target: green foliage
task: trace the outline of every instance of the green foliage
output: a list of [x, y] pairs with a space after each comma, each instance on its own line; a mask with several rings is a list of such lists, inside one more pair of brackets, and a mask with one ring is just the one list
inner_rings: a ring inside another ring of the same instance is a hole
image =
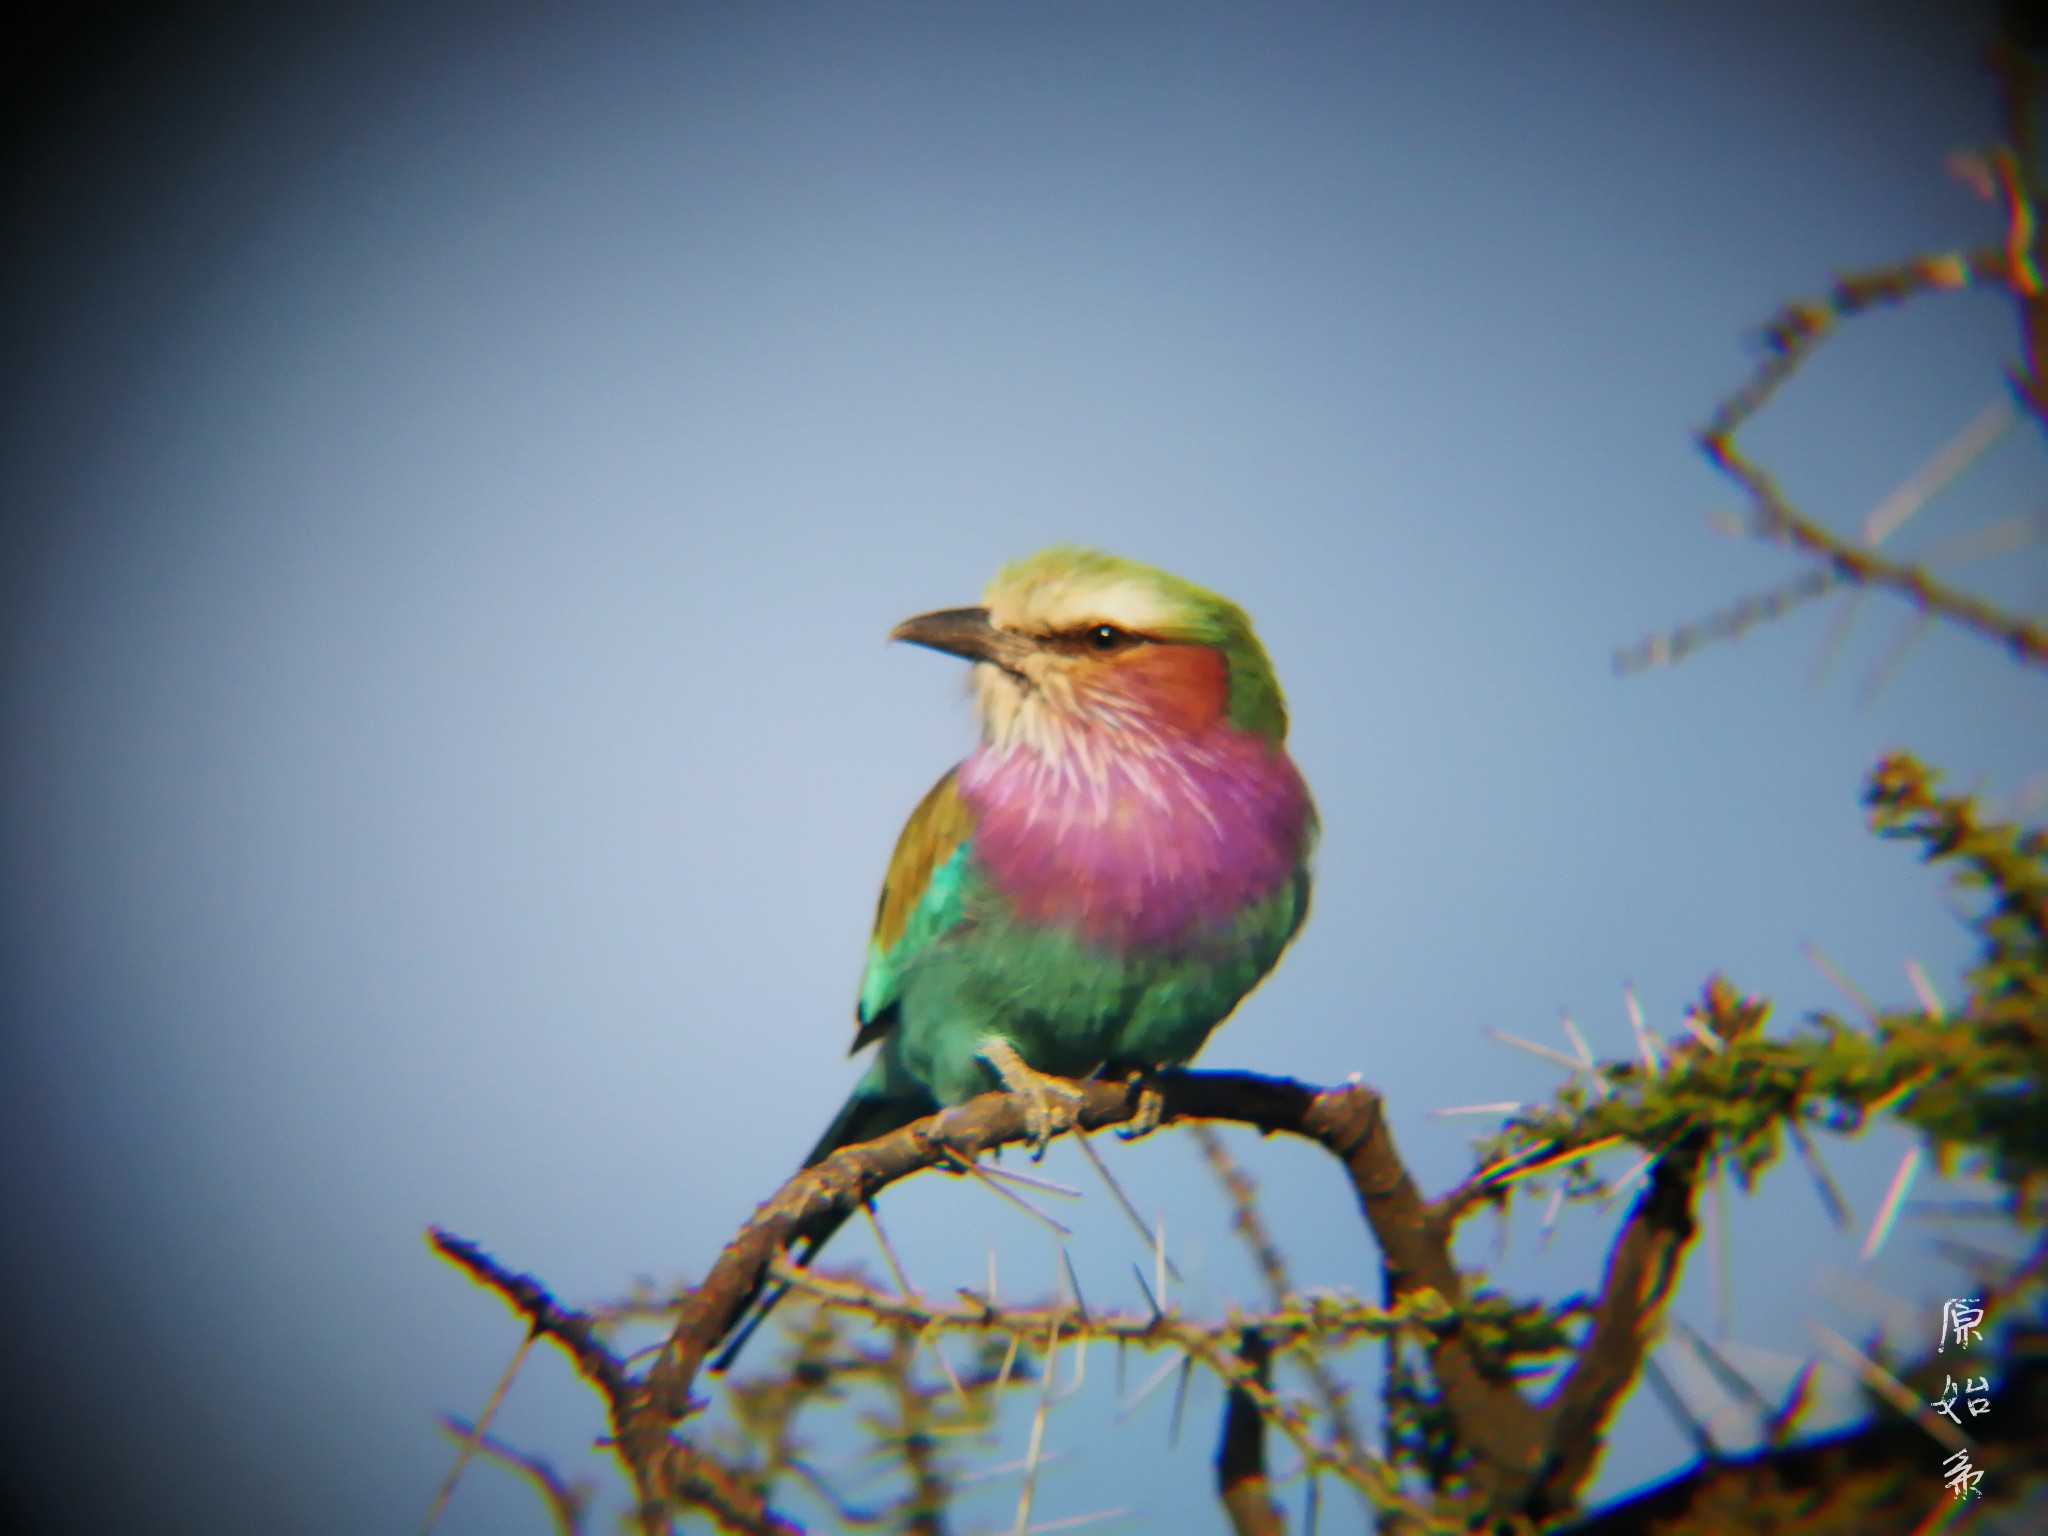
[[1968, 1002], [1954, 1019], [1925, 1012], [1885, 1017], [1876, 1032], [1910, 1083], [1900, 1114], [1939, 1146], [1965, 1148], [1971, 1164], [2011, 1188], [2017, 1201], [2031, 1202], [2048, 1167], [2048, 1088], [2042, 1068], [2048, 1061], [2048, 832], [1982, 820], [1973, 798], [1940, 795], [1940, 777], [1909, 756], [1888, 757], [1873, 774], [1865, 797], [1878, 835], [1918, 842], [1925, 860], [1947, 868], [1958, 895], [1979, 904], [1969, 923], [1979, 938], [1979, 953], [1967, 976]]
[[[1981, 944], [1962, 1009], [1887, 1011], [1860, 1025], [1823, 1012], [1789, 1036], [1768, 1033], [1769, 1003], [1741, 995], [1721, 977], [1710, 979], [1690, 1015], [1691, 1034], [1668, 1048], [1668, 1062], [1610, 1061], [1564, 1085], [1550, 1102], [1515, 1115], [1481, 1149], [1489, 1165], [1505, 1165], [1481, 1195], [1504, 1201], [1516, 1184], [1614, 1139], [1656, 1155], [1697, 1138], [1708, 1166], [1726, 1166], [1746, 1189], [1779, 1159], [1790, 1128], [1809, 1123], [1843, 1135], [1859, 1132], [1874, 1115], [1890, 1110], [1928, 1136], [1947, 1163], [1959, 1151], [1967, 1165], [2021, 1192], [2048, 1171], [2048, 1098], [2041, 1067], [2048, 1058], [2048, 833], [1985, 821], [1973, 799], [1937, 794], [1939, 776], [1908, 756], [1893, 756], [1877, 765], [1865, 796], [1877, 834], [1919, 842], [1927, 861], [1948, 866], [1957, 892], [1981, 903], [1970, 924]], [[1585, 1199], [1610, 1192], [1578, 1162], [1564, 1176], [1570, 1197]]]

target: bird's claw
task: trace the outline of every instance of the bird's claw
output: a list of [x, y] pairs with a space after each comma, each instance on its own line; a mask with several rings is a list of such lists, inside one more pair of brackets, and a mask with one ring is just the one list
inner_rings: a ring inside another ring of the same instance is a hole
[[1151, 1134], [1162, 1123], [1165, 1107], [1163, 1093], [1150, 1079], [1139, 1073], [1133, 1073], [1130, 1081], [1137, 1089], [1137, 1102], [1131, 1118], [1117, 1128], [1116, 1134], [1123, 1140], [1135, 1140]]
[[1082, 1092], [1055, 1078], [1043, 1077], [1028, 1089], [1027, 1125], [1033, 1162], [1041, 1161], [1052, 1137], [1072, 1129], [1078, 1122], [1083, 1096]]
[[1041, 1160], [1052, 1137], [1076, 1126], [1084, 1099], [1082, 1091], [1066, 1081], [1041, 1073], [1029, 1066], [1007, 1042], [991, 1041], [984, 1046], [979, 1055], [996, 1071], [1006, 1091], [1026, 1099], [1026, 1128], [1033, 1161]]

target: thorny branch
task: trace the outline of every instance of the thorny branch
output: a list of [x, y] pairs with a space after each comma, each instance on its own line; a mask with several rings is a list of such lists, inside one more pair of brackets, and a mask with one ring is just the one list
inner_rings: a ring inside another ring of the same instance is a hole
[[583, 1536], [584, 1519], [593, 1491], [589, 1484], [564, 1478], [548, 1461], [521, 1451], [484, 1431], [478, 1425], [451, 1415], [442, 1415], [443, 1428], [459, 1445], [473, 1445], [478, 1453], [511, 1469], [535, 1487], [550, 1515], [557, 1536]]
[[[1072, 1300], [1033, 1306], [1005, 1306], [975, 1292], [962, 1291], [963, 1302], [943, 1303], [886, 1292], [854, 1280], [800, 1269], [779, 1257], [770, 1273], [829, 1308], [841, 1309], [925, 1335], [962, 1334], [1007, 1337], [1023, 1348], [1039, 1348], [1051, 1336], [1074, 1346], [1096, 1341], [1175, 1351], [1206, 1366], [1288, 1438], [1308, 1466], [1331, 1473], [1368, 1493], [1383, 1507], [1404, 1510], [1425, 1529], [1434, 1528], [1426, 1513], [1401, 1495], [1386, 1464], [1363, 1453], [1348, 1456], [1320, 1443], [1300, 1406], [1273, 1392], [1253, 1356], [1309, 1337], [1338, 1342], [1350, 1337], [1383, 1336], [1442, 1323], [1441, 1309], [1423, 1305], [1402, 1312], [1324, 1298], [1307, 1307], [1298, 1304], [1270, 1316], [1207, 1323], [1184, 1319], [1175, 1308], [1142, 1312], [1081, 1310]], [[1244, 1353], [1244, 1339], [1254, 1338], [1253, 1354]]]
[[[1441, 1525], [1401, 1490], [1385, 1463], [1352, 1442], [1321, 1443], [1303, 1407], [1272, 1394], [1238, 1350], [1237, 1334], [1251, 1326], [1270, 1347], [1353, 1334], [1419, 1333], [1449, 1413], [1477, 1460], [1476, 1486], [1495, 1513], [1507, 1515], [1534, 1501], [1567, 1499], [1591, 1461], [1553, 1453], [1567, 1416], [1576, 1434], [1597, 1435], [1616, 1394], [1589, 1386], [1553, 1405], [1533, 1405], [1477, 1346], [1464, 1321], [1467, 1287], [1450, 1251], [1458, 1211], [1425, 1204], [1393, 1144], [1377, 1094], [1355, 1084], [1324, 1090], [1251, 1073], [1186, 1073], [1157, 1078], [1166, 1120], [1226, 1120], [1315, 1140], [1342, 1162], [1383, 1255], [1385, 1306], [1290, 1300], [1268, 1316], [1203, 1327], [1176, 1313], [1068, 1315], [1060, 1321], [1063, 1336], [1111, 1338], [1177, 1348], [1245, 1396], [1293, 1443], [1308, 1469], [1337, 1476], [1422, 1531]], [[643, 1526], [659, 1531], [675, 1504], [704, 1508], [731, 1531], [793, 1531], [748, 1478], [677, 1436], [676, 1427], [703, 1406], [690, 1392], [705, 1355], [764, 1275], [789, 1281], [823, 1301], [917, 1329], [1043, 1336], [1052, 1318], [1042, 1309], [1006, 1309], [983, 1297], [943, 1306], [873, 1291], [799, 1270], [781, 1256], [788, 1235], [825, 1212], [854, 1209], [903, 1176], [1028, 1139], [1026, 1104], [1006, 1094], [988, 1094], [831, 1157], [791, 1178], [735, 1235], [702, 1283], [677, 1297], [672, 1330], [647, 1372], [637, 1376], [597, 1338], [593, 1316], [561, 1306], [537, 1281], [503, 1267], [473, 1244], [443, 1232], [432, 1234], [435, 1247], [511, 1302], [536, 1332], [560, 1343], [608, 1400], [616, 1448], [641, 1496]], [[1678, 1174], [1663, 1175], [1623, 1229], [1594, 1331], [1622, 1358], [1654, 1329], [1675, 1254], [1668, 1215]], [[1130, 1119], [1136, 1103], [1127, 1084], [1079, 1083], [1078, 1130], [1095, 1130]]]
[[[1233, 1208], [1232, 1223], [1249, 1249], [1265, 1283], [1269, 1305], [1278, 1310], [1296, 1293], [1283, 1254], [1266, 1226], [1258, 1206], [1257, 1187], [1214, 1130], [1206, 1124], [1197, 1124], [1193, 1129], [1199, 1149], [1229, 1197]], [[1317, 1352], [1305, 1351], [1301, 1360], [1330, 1420], [1332, 1443], [1348, 1454], [1359, 1454], [1360, 1442], [1349, 1408], [1348, 1390]]]
[[[595, 1321], [589, 1314], [563, 1307], [539, 1281], [501, 1265], [477, 1245], [438, 1228], [428, 1234], [433, 1247], [476, 1279], [503, 1296], [526, 1320], [534, 1335], [551, 1338], [565, 1349], [579, 1370], [605, 1397], [617, 1445], [621, 1431], [629, 1424], [638, 1386], [623, 1361], [597, 1337]], [[666, 1508], [675, 1503], [707, 1509], [726, 1529], [752, 1536], [801, 1536], [800, 1528], [769, 1510], [760, 1494], [718, 1460], [670, 1436], [663, 1443], [625, 1460], [641, 1505], [643, 1526], [650, 1530], [666, 1528]]]
[[1596, 1463], [1608, 1423], [1621, 1398], [1632, 1388], [1659, 1329], [1665, 1307], [1679, 1277], [1681, 1258], [1694, 1233], [1692, 1203], [1705, 1136], [1698, 1133], [1660, 1159], [1609, 1255], [1606, 1275], [1589, 1334], [1548, 1407], [1544, 1465], [1533, 1505], [1545, 1515], [1568, 1509]]
[[1930, 293], [1996, 285], [2011, 294], [2019, 319], [2021, 361], [2010, 380], [2016, 397], [2046, 430], [2048, 421], [2048, 289], [2041, 277], [2045, 233], [2040, 221], [2041, 175], [2034, 121], [2042, 70], [2021, 48], [2001, 44], [1992, 57], [2001, 88], [2004, 141], [1967, 166], [1985, 194], [2001, 204], [2006, 226], [2002, 242], [1975, 250], [1919, 257], [1885, 268], [1839, 277], [1823, 298], [1787, 304], [1761, 329], [1759, 360], [1749, 379], [1723, 400], [1697, 438], [1709, 461], [1742, 491], [1748, 506], [1750, 532], [1817, 562], [1800, 576], [1705, 619], [1616, 653], [1616, 670], [1626, 673], [1670, 662], [1713, 640], [1735, 636], [1843, 585], [1886, 590], [1906, 599], [1925, 616], [1939, 616], [1998, 643], [2023, 664], [2048, 668], [2048, 629], [1932, 577], [1923, 562], [1885, 558], [1873, 546], [1877, 533], [1860, 542], [1841, 537], [1792, 505], [1774, 476], [1737, 446], [1736, 436], [1842, 322], [1879, 307], [1896, 306]]

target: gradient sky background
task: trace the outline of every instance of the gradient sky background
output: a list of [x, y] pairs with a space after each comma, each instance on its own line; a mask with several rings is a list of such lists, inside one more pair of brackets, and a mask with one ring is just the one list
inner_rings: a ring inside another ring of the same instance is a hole
[[[1491, 1025], [1557, 1043], [1560, 1008], [1618, 1055], [1628, 979], [1661, 1029], [1717, 967], [1797, 1015], [1841, 1001], [1800, 951], [1808, 940], [1892, 1001], [1914, 955], [1949, 992], [1967, 942], [1910, 853], [1867, 838], [1855, 796], [1880, 749], [1915, 745], [2008, 803], [2048, 762], [2042, 687], [1981, 643], [1937, 632], [1871, 700], [1866, 685], [1907, 618], [1873, 600], [1835, 669], [1813, 686], [1821, 612], [1624, 683], [1609, 651], [1790, 572], [1785, 558], [1714, 535], [1705, 514], [1731, 503], [1687, 436], [1747, 366], [1741, 338], [1832, 270], [1989, 238], [1995, 220], [1942, 166], [1991, 131], [1980, 8], [1883, 5], [1220, 6], [1165, 4], [166, 7], [145, 27], [109, 9], [17, 37], [0, 255], [0, 502], [6, 509], [0, 688], [0, 1128], [7, 1481], [49, 1531], [341, 1533], [413, 1529], [449, 1461], [433, 1415], [476, 1412], [519, 1336], [506, 1311], [430, 1257], [421, 1229], [446, 1223], [581, 1302], [702, 1267], [810, 1143], [859, 1070], [841, 1056], [875, 885], [907, 808], [971, 740], [958, 667], [881, 639], [907, 613], [971, 601], [998, 562], [1057, 538], [1096, 542], [1226, 590], [1255, 614], [1287, 689], [1326, 831], [1309, 929], [1203, 1063], [1377, 1084], [1425, 1185], [1457, 1177], [1474, 1127], [1430, 1108], [1545, 1093], [1555, 1073], [1481, 1035]], [[1807, 505], [1846, 529], [1998, 393], [2011, 324], [1995, 298], [1967, 295], [1862, 323], [1823, 356], [1756, 437]], [[1867, 1333], [1888, 1290], [1909, 1345], [1950, 1277], [1910, 1223], [1866, 1275], [1795, 1168], [1734, 1209], [1737, 1277], [1725, 1309], [1698, 1264], [1679, 1306], [1772, 1385], [1809, 1351], [1808, 1316]], [[1157, 1531], [1223, 1529], [1207, 1488], [1217, 1400], [1204, 1386], [1172, 1454], [1162, 1393], [1118, 1431], [1101, 1361], [1090, 1394], [1053, 1416], [1039, 1519], [1133, 1504]], [[926, 1179], [883, 1203], [914, 1277], [938, 1289], [977, 1276], [994, 1233], [1008, 1290], [1050, 1285], [1051, 1246], [976, 1190]], [[1327, 1161], [1239, 1138], [1305, 1283], [1374, 1288], [1373, 1254]], [[1190, 1306], [1252, 1291], [1187, 1137], [1114, 1151], [1142, 1208], [1166, 1210]], [[601, 1467], [597, 1403], [544, 1351], [512, 1390], [502, 1432], [576, 1471]], [[2044, 503], [2042, 443], [2015, 432], [1908, 528], [1904, 550]], [[1520, 1217], [1508, 1277], [1565, 1290], [1594, 1281], [1609, 1222], [1569, 1221], [1542, 1257]], [[1687, 1444], [1646, 1393], [1625, 1412], [1600, 1486], [1623, 1489], [1681, 1463]], [[472, 1470], [442, 1524], [450, 1534], [544, 1530], [529, 1492], [487, 1465]], [[1091, 1195], [1075, 1252], [1092, 1299], [1125, 1300], [1136, 1243]], [[1904, 1141], [1885, 1129], [1834, 1160], [1866, 1222]], [[2037, 549], [1975, 573], [1990, 592], [2039, 608], [2048, 567]], [[969, 1526], [1008, 1519], [1009, 1483], [965, 1509]]]

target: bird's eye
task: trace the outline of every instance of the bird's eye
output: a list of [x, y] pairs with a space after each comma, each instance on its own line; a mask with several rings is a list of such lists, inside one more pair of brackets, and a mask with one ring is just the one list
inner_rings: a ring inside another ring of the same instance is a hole
[[1106, 653], [1122, 648], [1130, 638], [1125, 632], [1110, 624], [1099, 624], [1086, 630], [1086, 641], [1094, 651]]

